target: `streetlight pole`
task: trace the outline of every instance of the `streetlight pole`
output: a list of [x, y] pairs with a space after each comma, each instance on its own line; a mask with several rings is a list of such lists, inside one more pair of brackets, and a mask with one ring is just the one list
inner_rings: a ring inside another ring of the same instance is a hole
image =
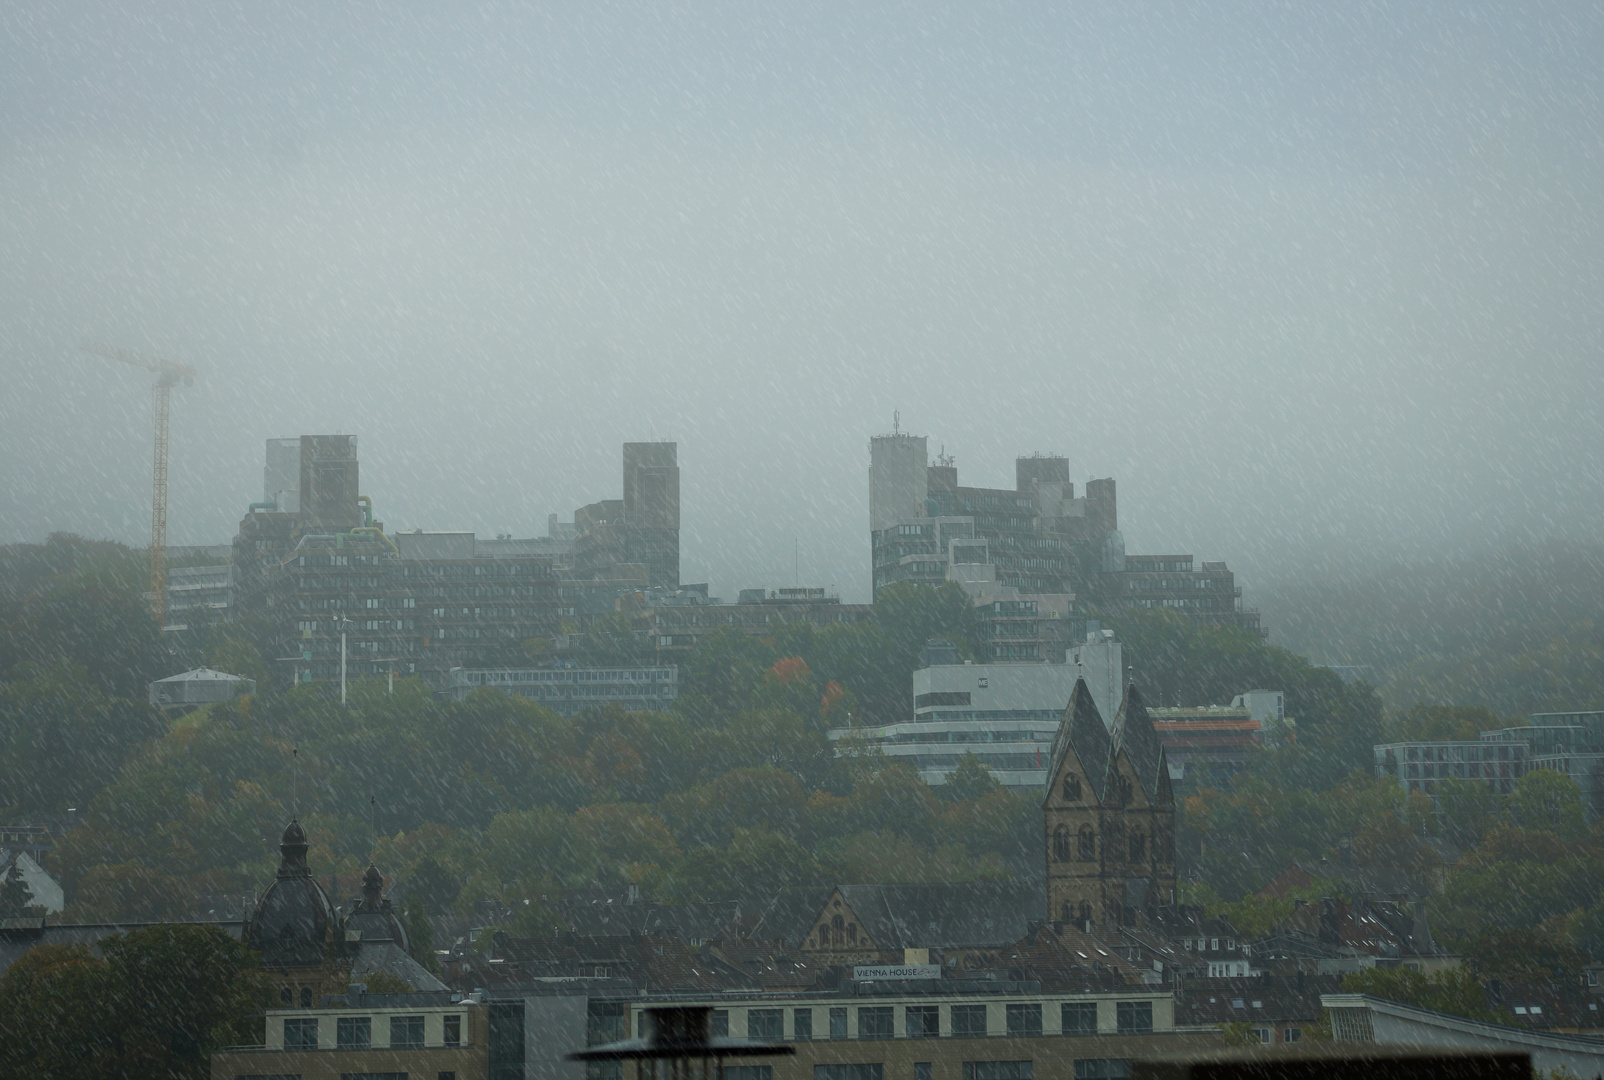
[[342, 613], [341, 618], [341, 633], [340, 637], [341, 645], [341, 702], [343, 708], [347, 702], [347, 627], [350, 620]]

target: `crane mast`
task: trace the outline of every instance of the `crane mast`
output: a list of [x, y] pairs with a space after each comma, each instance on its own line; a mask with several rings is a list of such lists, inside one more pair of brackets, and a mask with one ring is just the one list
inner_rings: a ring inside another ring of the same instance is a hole
[[84, 345], [84, 350], [110, 359], [144, 368], [158, 375], [154, 390], [154, 422], [153, 473], [149, 587], [151, 611], [159, 627], [165, 624], [166, 589], [167, 581], [166, 548], [170, 390], [182, 380], [185, 385], [192, 385], [195, 371], [186, 366], [124, 350], [98, 345]]

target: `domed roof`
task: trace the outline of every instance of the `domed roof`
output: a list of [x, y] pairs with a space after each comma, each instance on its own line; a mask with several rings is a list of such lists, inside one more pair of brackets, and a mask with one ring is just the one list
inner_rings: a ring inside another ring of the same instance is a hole
[[404, 951], [410, 947], [404, 926], [394, 912], [391, 901], [383, 897], [383, 876], [376, 866], [370, 864], [362, 879], [362, 898], [354, 901], [351, 910], [344, 923], [344, 940], [366, 943], [394, 942]]
[[281, 864], [274, 880], [257, 902], [244, 929], [244, 939], [247, 945], [261, 953], [264, 964], [280, 966], [308, 966], [320, 963], [333, 943], [333, 931], [337, 925], [334, 909], [326, 893], [311, 874], [307, 861], [308, 845], [304, 831], [298, 821], [292, 820], [285, 829], [281, 841]]

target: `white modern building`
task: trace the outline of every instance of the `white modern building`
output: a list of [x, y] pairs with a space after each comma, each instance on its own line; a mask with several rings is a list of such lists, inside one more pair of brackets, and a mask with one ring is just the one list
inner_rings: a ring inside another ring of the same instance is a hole
[[863, 739], [889, 758], [908, 761], [930, 785], [942, 785], [966, 753], [974, 753], [1002, 784], [1013, 787], [1041, 787], [1046, 781], [1051, 745], [1078, 675], [1073, 665], [1032, 663], [936, 664], [913, 672], [913, 719], [873, 728], [831, 731], [832, 740], [851, 735]]
[[1084, 679], [1095, 703], [1106, 725], [1112, 725], [1123, 697], [1125, 683], [1122, 648], [1113, 631], [1099, 628], [1094, 624], [1087, 629], [1084, 643], [1069, 649], [1066, 658], [1069, 668]]

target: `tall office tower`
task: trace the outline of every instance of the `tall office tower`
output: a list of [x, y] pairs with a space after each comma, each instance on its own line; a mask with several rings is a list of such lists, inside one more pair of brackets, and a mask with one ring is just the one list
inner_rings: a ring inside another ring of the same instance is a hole
[[870, 489], [871, 533], [898, 523], [927, 516], [928, 476], [927, 441], [925, 437], [898, 433], [871, 437]]
[[301, 466], [301, 440], [297, 438], [285, 439], [268, 439], [266, 445], [266, 461], [264, 471], [264, 501], [274, 504], [279, 513], [299, 513]]
[[646, 566], [648, 586], [677, 589], [680, 583], [679, 533], [680, 527], [679, 469], [677, 465], [677, 444], [671, 442], [625, 443], [623, 449], [623, 514], [626, 561]]
[[300, 440], [299, 512], [303, 526], [354, 527], [362, 524], [363, 520], [358, 501], [359, 479], [356, 437], [347, 435], [304, 436]]

